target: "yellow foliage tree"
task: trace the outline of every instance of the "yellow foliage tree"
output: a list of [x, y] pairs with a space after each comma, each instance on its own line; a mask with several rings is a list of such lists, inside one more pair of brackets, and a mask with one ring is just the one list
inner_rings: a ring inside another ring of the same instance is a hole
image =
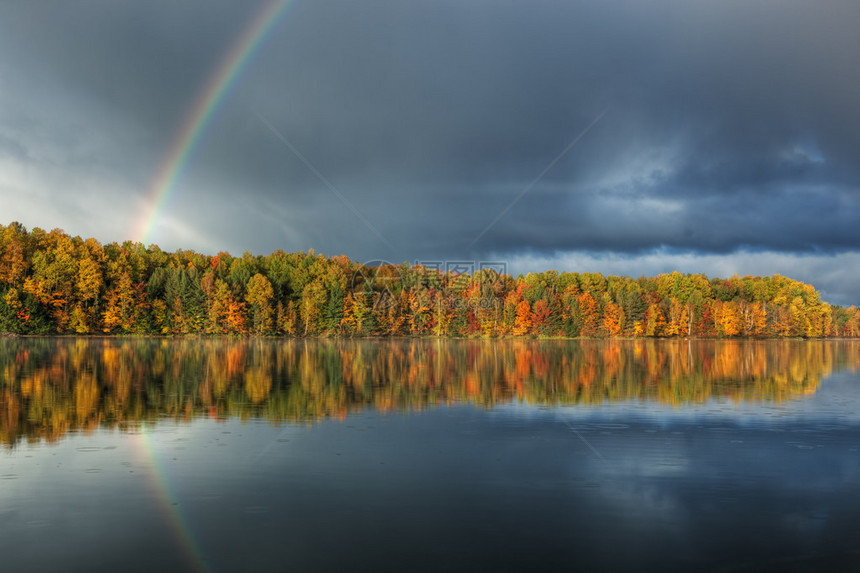
[[254, 333], [259, 335], [269, 333], [272, 328], [272, 313], [271, 300], [274, 295], [273, 288], [268, 278], [261, 273], [257, 273], [249, 279], [247, 286], [246, 301], [251, 307], [253, 318], [253, 325]]

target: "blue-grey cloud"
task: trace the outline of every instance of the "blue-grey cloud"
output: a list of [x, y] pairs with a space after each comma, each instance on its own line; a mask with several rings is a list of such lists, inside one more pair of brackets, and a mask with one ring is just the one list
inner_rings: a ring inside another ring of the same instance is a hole
[[[157, 237], [166, 248], [286, 250], [308, 249], [360, 258], [414, 259], [533, 255], [547, 259], [566, 252], [629, 256], [663, 250], [721, 256], [752, 252], [829, 256], [860, 251], [860, 113], [858, 5], [851, 2], [767, 3], [590, 1], [566, 3], [416, 2], [296, 2], [257, 51], [213, 117], [180, 180]], [[0, 9], [0, 154], [7, 177], [0, 184], [0, 197], [10, 203], [23, 185], [49, 196], [88, 186], [93, 213], [51, 219], [71, 232], [116, 240], [99, 221], [106, 212], [130, 224], [141, 216], [142, 200], [192, 103], [233, 43], [264, 3], [190, 2], [172, 5], [92, 1], [54, 5], [4, 4]], [[393, 252], [260, 121], [261, 114], [396, 247]], [[470, 248], [470, 244], [588, 124], [606, 109], [601, 121]], [[27, 225], [49, 225], [28, 208], [14, 208]], [[55, 189], [51, 170], [64, 173], [70, 189]], [[202, 244], [181, 244], [179, 228]]]

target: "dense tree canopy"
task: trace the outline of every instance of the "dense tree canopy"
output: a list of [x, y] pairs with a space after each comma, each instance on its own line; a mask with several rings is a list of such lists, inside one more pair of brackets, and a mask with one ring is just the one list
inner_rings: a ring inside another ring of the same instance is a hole
[[809, 285], [781, 276], [716, 278], [676, 272], [638, 279], [589, 273], [543, 272], [514, 277], [485, 268], [471, 274], [442, 271], [411, 264], [366, 266], [342, 256], [326, 257], [316, 254], [275, 252], [267, 256], [218, 254], [213, 257], [182, 250], [171, 253], [130, 241], [101, 245], [97, 240], [71, 237], [61, 230], [26, 229], [18, 223], [0, 227], [0, 332], [27, 334], [211, 334], [388, 336], [415, 335], [455, 336], [678, 337], [791, 337], [860, 336], [860, 308], [831, 306]]

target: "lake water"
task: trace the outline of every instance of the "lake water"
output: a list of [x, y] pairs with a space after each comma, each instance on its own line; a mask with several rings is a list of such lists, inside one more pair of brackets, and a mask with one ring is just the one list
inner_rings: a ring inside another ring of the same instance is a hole
[[860, 343], [849, 341], [671, 341], [449, 340], [320, 341], [0, 338], [0, 563], [3, 571], [329, 571], [334, 570], [417, 571], [785, 571], [858, 570], [860, 560]]

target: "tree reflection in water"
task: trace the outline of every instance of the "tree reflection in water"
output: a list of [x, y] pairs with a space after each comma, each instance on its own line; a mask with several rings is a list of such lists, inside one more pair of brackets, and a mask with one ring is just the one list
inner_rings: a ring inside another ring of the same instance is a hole
[[366, 407], [382, 411], [420, 410], [453, 403], [467, 403], [484, 408], [514, 401], [550, 406], [645, 400], [674, 405], [703, 403], [713, 398], [740, 401], [778, 401], [794, 399], [816, 392], [822, 378], [844, 368], [855, 368], [860, 341], [618, 340], [537, 340], [515, 339], [479, 340], [403, 339], [368, 340], [172, 339], [14, 338], [4, 340], [0, 346], [0, 442], [10, 447], [23, 439], [57, 441], [67, 433], [105, 427], [126, 429], [167, 418], [180, 421], [202, 416], [310, 423], [325, 416], [343, 418]]

